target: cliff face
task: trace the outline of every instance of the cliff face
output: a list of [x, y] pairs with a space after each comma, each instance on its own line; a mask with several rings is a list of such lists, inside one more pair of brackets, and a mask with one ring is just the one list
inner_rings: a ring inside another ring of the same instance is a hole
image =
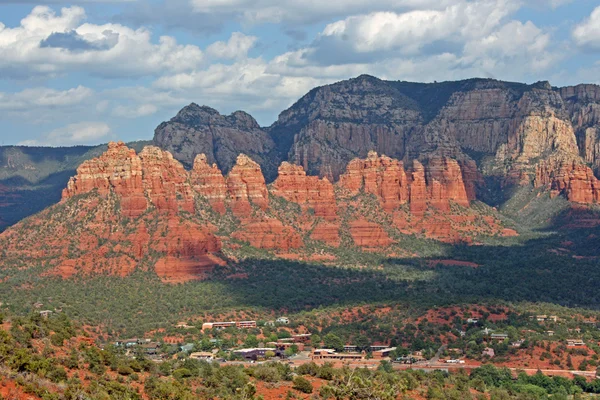
[[172, 153], [174, 157], [188, 167], [192, 167], [197, 154], [206, 154], [207, 162], [217, 164], [222, 171], [229, 172], [236, 163], [237, 156], [241, 153], [246, 154], [259, 163], [269, 177], [274, 177], [279, 161], [275, 154], [275, 144], [266, 131], [261, 128], [252, 116], [239, 110], [228, 116], [221, 115], [214, 109], [192, 103], [184, 108], [172, 119], [159, 125], [155, 130], [154, 143], [158, 146]]
[[[198, 155], [190, 172], [169, 153], [154, 146], [147, 146], [139, 154], [122, 143], [110, 143], [105, 154], [82, 164], [65, 189], [60, 203], [18, 224], [0, 235], [0, 243], [7, 260], [46, 260], [47, 273], [67, 278], [79, 274], [105, 273], [124, 276], [138, 269], [151, 269], [165, 282], [180, 282], [204, 277], [245, 244], [285, 257], [319, 256], [311, 253], [321, 247], [321, 256], [330, 259], [335, 256], [323, 254], [323, 248], [347, 247], [396, 254], [399, 239], [404, 233], [452, 242], [469, 240], [473, 221], [481, 216], [469, 208], [469, 200], [460, 164], [449, 157], [432, 158], [426, 166], [415, 160], [407, 171], [400, 161], [371, 152], [366, 159], [352, 160], [336, 186], [326, 178], [307, 175], [302, 167], [285, 162], [280, 165], [278, 178], [267, 187], [260, 165], [245, 155], [239, 155], [230, 172], [224, 176], [216, 165], [209, 165], [207, 155]], [[477, 235], [504, 235], [505, 231], [498, 219], [486, 216]], [[582, 171], [570, 178], [567, 191], [571, 192], [591, 178]]]
[[[417, 158], [426, 166], [433, 161], [432, 170], [437, 168], [435, 163], [447, 157], [456, 160], [461, 169], [467, 198], [472, 201], [485, 176], [500, 177], [506, 186], [535, 183], [542, 169], [550, 190], [553, 176], [564, 175], [564, 171], [549, 169], [548, 165], [581, 167], [589, 164], [598, 172], [600, 165], [600, 86], [586, 85], [557, 89], [544, 82], [529, 85], [481, 79], [427, 84], [385, 81], [366, 75], [357, 78], [314, 89], [282, 114], [269, 131], [276, 142], [289, 142], [288, 159], [304, 167], [309, 173], [335, 180], [344, 173], [346, 164], [355, 158], [367, 157], [369, 151], [374, 150], [408, 163]], [[580, 190], [591, 191], [591, 186]], [[543, 160], [550, 162], [541, 166]], [[446, 178], [437, 177], [440, 182]]]

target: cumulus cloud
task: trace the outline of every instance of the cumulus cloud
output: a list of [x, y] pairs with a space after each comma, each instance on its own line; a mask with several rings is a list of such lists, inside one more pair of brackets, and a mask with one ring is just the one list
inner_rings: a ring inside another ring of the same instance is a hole
[[62, 127], [51, 131], [40, 138], [35, 140], [28, 140], [20, 142], [19, 145], [38, 146], [55, 146], [78, 145], [85, 145], [102, 143], [107, 140], [111, 132], [110, 128], [106, 123], [100, 122], [79, 122]]
[[113, 115], [117, 117], [126, 118], [137, 118], [152, 115], [158, 111], [158, 107], [153, 104], [141, 104], [136, 106], [128, 106], [120, 105], [116, 107], [113, 111]]
[[40, 108], [53, 109], [61, 107], [69, 107], [81, 103], [92, 96], [94, 92], [90, 89], [79, 85], [78, 87], [62, 91], [46, 88], [31, 88], [15, 93], [4, 93], [0, 92], [0, 110], [13, 111], [28, 111], [39, 112]]
[[214, 16], [218, 18], [237, 18], [248, 23], [314, 23], [337, 17], [387, 10], [400, 10], [430, 8], [442, 8], [457, 2], [454, 0], [333, 0], [327, 1], [315, 0], [189, 0], [196, 13]]
[[161, 36], [157, 43], [153, 42], [151, 31], [141, 28], [135, 30], [119, 24], [111, 24], [97, 25], [83, 22], [86, 17], [84, 9], [78, 6], [62, 8], [60, 15], [47, 6], [37, 6], [21, 22], [20, 26], [11, 29], [0, 23], [0, 71], [4, 78], [37, 75], [47, 76], [65, 72], [80, 70], [95, 75], [106, 77], [138, 77], [169, 72], [179, 72], [194, 69], [202, 60], [202, 51], [196, 46], [178, 44], [174, 38], [169, 36]]
[[577, 45], [583, 48], [594, 50], [600, 50], [600, 42], [598, 39], [600, 36], [600, 6], [592, 11], [591, 15], [574, 28], [572, 36]]
[[255, 36], [247, 36], [240, 32], [233, 32], [228, 42], [219, 41], [212, 44], [207, 48], [206, 52], [214, 58], [227, 59], [238, 59], [247, 57], [248, 52], [254, 45], [257, 39]]

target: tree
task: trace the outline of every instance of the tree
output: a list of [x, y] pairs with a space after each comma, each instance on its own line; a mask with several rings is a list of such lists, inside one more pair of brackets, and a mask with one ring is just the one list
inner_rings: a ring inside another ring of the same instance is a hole
[[330, 348], [335, 350], [339, 352], [339, 351], [343, 351], [344, 347], [344, 343], [341, 338], [331, 332], [324, 337], [323, 341], [326, 348]]
[[313, 334], [311, 337], [310, 341], [312, 346], [315, 347], [319, 347], [321, 344], [321, 337], [317, 334]]
[[298, 376], [294, 378], [293, 383], [293, 389], [297, 390], [303, 393], [309, 394], [313, 392], [313, 387], [310, 381], [302, 376]]
[[259, 342], [258, 341], [257, 337], [254, 335], [248, 335], [246, 338], [245, 342], [245, 346], [251, 348], [257, 347]]

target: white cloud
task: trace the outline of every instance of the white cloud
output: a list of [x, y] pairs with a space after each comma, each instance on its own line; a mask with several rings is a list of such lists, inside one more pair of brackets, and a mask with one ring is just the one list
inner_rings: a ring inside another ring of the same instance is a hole
[[117, 117], [126, 118], [137, 118], [147, 116], [154, 114], [158, 111], [158, 107], [153, 104], [142, 104], [135, 106], [128, 106], [120, 105], [116, 107], [113, 111], [113, 115]]
[[21, 26], [9, 28], [0, 23], [0, 73], [5, 77], [29, 77], [33, 75], [51, 75], [72, 71], [80, 71], [104, 77], [136, 77], [160, 74], [166, 72], [180, 72], [194, 69], [201, 63], [203, 56], [202, 51], [196, 46], [178, 44], [174, 38], [169, 36], [161, 36], [155, 44], [150, 31], [142, 28], [135, 30], [119, 24], [111, 24], [97, 25], [83, 22], [86, 16], [83, 8], [74, 6], [61, 9], [60, 16], [47, 6], [37, 6], [21, 22]]
[[593, 10], [590, 16], [583, 21], [573, 30], [572, 35], [573, 39], [579, 47], [595, 50], [600, 50], [600, 6]]
[[489, 34], [493, 29], [497, 28], [503, 19], [518, 9], [518, 4], [512, 0], [481, 0], [472, 2], [460, 2], [440, 10], [429, 9], [417, 10], [404, 13], [384, 12], [378, 12], [365, 15], [353, 16], [327, 25], [317, 40], [317, 45], [326, 47], [327, 52], [336, 52], [344, 48], [357, 53], [368, 53], [395, 50], [407, 55], [419, 53], [424, 46], [440, 41], [461, 43], [472, 38]]
[[22, 141], [19, 145], [40, 146], [63, 146], [76, 145], [97, 144], [107, 141], [111, 131], [110, 127], [106, 123], [100, 122], [79, 122], [62, 127], [51, 131], [39, 139]]
[[94, 94], [93, 90], [79, 85], [78, 87], [62, 91], [46, 88], [29, 88], [17, 93], [4, 93], [0, 92], [0, 110], [15, 111], [29, 111], [38, 112], [41, 108], [52, 109], [76, 105], [90, 98]]
[[230, 38], [227, 42], [219, 41], [212, 44], [206, 49], [207, 54], [215, 58], [226, 59], [238, 59], [247, 57], [248, 52], [255, 44], [257, 37], [253, 36], [247, 36], [240, 32], [233, 32]]
[[343, 16], [387, 10], [400, 10], [430, 8], [442, 8], [457, 2], [454, 0], [347, 0], [343, 1], [337, 0], [324, 1], [320, 0], [189, 0], [193, 8], [198, 13], [209, 15], [215, 18], [238, 18], [249, 23], [313, 23]]

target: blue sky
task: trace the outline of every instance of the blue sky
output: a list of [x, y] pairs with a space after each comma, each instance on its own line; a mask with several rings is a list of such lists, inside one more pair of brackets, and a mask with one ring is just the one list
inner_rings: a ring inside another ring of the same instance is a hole
[[600, 83], [600, 3], [596, 0], [307, 0], [83, 0], [67, 2], [59, 0], [0, 0], [0, 144], [20, 144], [61, 146], [102, 143], [112, 140], [151, 139], [155, 127], [191, 102], [208, 105], [226, 114], [239, 109], [252, 113], [261, 125], [270, 125], [282, 111], [313, 87], [366, 73], [390, 80], [435, 81], [480, 77], [529, 82], [548, 79], [555, 87], [583, 83]]

